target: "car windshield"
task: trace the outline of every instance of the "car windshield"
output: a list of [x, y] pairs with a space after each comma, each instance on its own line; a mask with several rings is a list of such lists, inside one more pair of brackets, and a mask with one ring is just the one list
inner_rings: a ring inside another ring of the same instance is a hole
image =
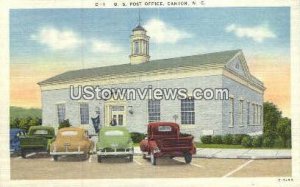
[[159, 126], [158, 129], [159, 132], [171, 132], [172, 131], [172, 127], [170, 126]]
[[47, 130], [39, 129], [40, 130], [35, 130], [33, 134], [38, 135], [47, 135], [48, 133], [48, 131]]
[[65, 131], [61, 132], [61, 135], [64, 136], [77, 136], [78, 134], [78, 132], [76, 131]]
[[109, 131], [106, 131], [104, 134], [107, 136], [123, 136], [124, 134], [124, 132], [117, 130], [113, 130]]

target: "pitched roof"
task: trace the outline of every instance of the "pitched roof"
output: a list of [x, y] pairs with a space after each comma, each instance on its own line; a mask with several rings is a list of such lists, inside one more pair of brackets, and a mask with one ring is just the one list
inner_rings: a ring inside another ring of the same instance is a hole
[[205, 65], [224, 65], [237, 54], [241, 50], [229, 50], [231, 51], [226, 51], [211, 53], [197, 55], [180, 57], [174, 58], [155, 60], [140, 64], [130, 64], [130, 63], [119, 65], [108, 66], [77, 70], [69, 71], [55, 76], [45, 80], [38, 83], [39, 85], [48, 84], [53, 84], [61, 82], [69, 81], [73, 81], [77, 79], [94, 78], [103, 76], [114, 75], [118, 75], [131, 73], [144, 72], [152, 72], [150, 71], [169, 69], [185, 67], [199, 67]]

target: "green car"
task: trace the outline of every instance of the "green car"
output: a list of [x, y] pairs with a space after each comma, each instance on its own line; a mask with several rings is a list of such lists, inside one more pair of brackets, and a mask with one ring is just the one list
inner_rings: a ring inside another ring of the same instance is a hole
[[133, 144], [129, 131], [124, 127], [116, 126], [114, 127], [103, 127], [100, 131], [98, 140], [97, 144], [97, 148], [98, 162], [101, 162], [103, 157], [110, 157], [117, 156], [128, 157], [131, 162], [133, 161], [133, 155], [134, 151]]
[[26, 154], [30, 152], [49, 152], [50, 145], [54, 140], [55, 136], [55, 132], [53, 127], [43, 126], [31, 126], [29, 129], [28, 134], [21, 136], [20, 135], [20, 140], [21, 156], [24, 158], [26, 158]]

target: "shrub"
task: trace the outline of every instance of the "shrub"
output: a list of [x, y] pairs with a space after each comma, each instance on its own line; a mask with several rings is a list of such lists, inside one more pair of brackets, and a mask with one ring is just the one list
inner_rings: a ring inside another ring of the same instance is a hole
[[252, 145], [252, 137], [248, 136], [244, 136], [241, 142], [241, 145], [245, 147], [251, 147]]
[[274, 140], [274, 144], [273, 147], [280, 148], [284, 148], [285, 146], [285, 142], [283, 138], [279, 137]]
[[252, 146], [255, 147], [261, 147], [262, 145], [263, 138], [260, 134], [259, 136], [255, 136], [252, 141]]
[[214, 136], [212, 138], [212, 143], [215, 144], [222, 144], [222, 136], [218, 135]]
[[248, 136], [245, 134], [235, 134], [234, 136], [233, 134], [232, 143], [234, 145], [241, 145], [241, 140], [242, 142], [243, 137]]
[[232, 144], [233, 137], [234, 136], [230, 134], [226, 134], [226, 135], [222, 137], [222, 142], [225, 144]]
[[263, 147], [272, 147], [274, 145], [274, 141], [271, 137], [267, 136], [266, 135], [263, 139]]
[[67, 119], [65, 120], [59, 124], [58, 130], [59, 129], [67, 127], [70, 127], [71, 125], [69, 121], [69, 119]]
[[132, 140], [134, 143], [138, 143], [144, 139], [145, 138], [145, 134], [136, 132], [131, 132], [133, 133], [130, 133]]
[[200, 138], [202, 143], [205, 144], [211, 144], [212, 142], [212, 136], [211, 135], [207, 135], [205, 136], [201, 136], [201, 138]]

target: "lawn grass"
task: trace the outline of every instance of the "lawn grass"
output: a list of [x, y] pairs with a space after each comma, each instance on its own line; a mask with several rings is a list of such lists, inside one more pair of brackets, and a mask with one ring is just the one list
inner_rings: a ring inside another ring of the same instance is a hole
[[214, 148], [229, 149], [244, 149], [246, 148], [241, 145], [235, 145], [219, 144], [205, 144], [197, 142], [195, 143], [197, 148]]
[[197, 142], [195, 142], [197, 148], [212, 148], [229, 149], [291, 149], [291, 148], [275, 147], [252, 147], [248, 148], [241, 145], [235, 145], [219, 144], [205, 144]]

